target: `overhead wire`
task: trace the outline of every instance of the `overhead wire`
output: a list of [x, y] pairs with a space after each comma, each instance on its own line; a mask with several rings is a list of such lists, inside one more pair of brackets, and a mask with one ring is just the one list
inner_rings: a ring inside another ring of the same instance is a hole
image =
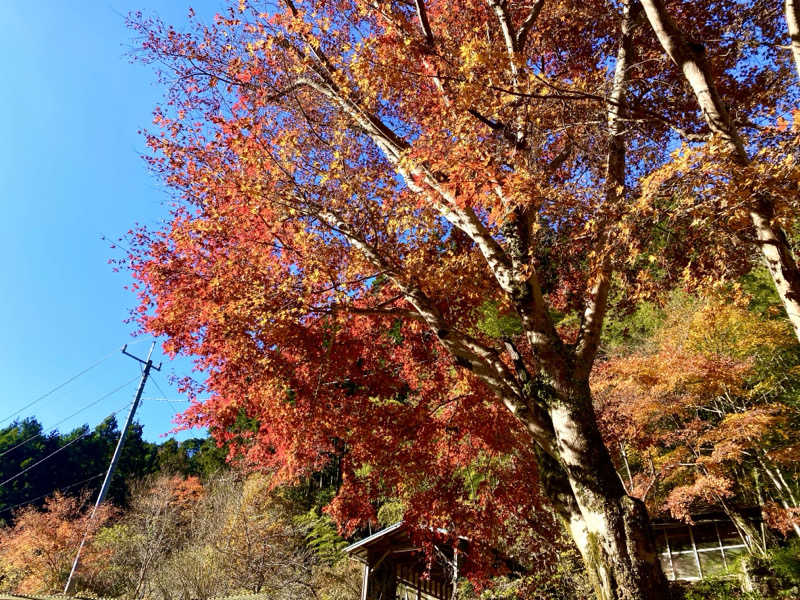
[[[50, 396], [67, 385], [101, 364], [107, 360], [116, 353], [120, 349], [115, 349], [110, 352], [69, 378], [33, 400], [10, 415], [0, 420], [1, 424], [13, 418], [44, 399]], [[145, 340], [140, 340], [133, 343], [138, 343]]]
[[[45, 462], [57, 454], [91, 434], [94, 430], [88, 429], [83, 434], [77, 437], [36, 462], [27, 467], [13, 476], [0, 483], [0, 488], [13, 481], [37, 466]], [[110, 414], [107, 418], [115, 415], [128, 406], [130, 406], [131, 402], [126, 403], [126, 404]]]
[[170, 421], [174, 424], [174, 419], [177, 414], [182, 412], [186, 408], [175, 404], [166, 395], [158, 383], [157, 377], [153, 376], [152, 380], [157, 389], [164, 399], [173, 407], [174, 413], [170, 414]]
[[0, 458], [33, 440], [56, 431], [58, 426], [79, 414], [85, 410], [97, 404], [123, 389], [138, 379], [138, 377], [135, 377], [124, 384], [107, 393], [75, 412], [59, 421], [47, 431], [43, 431], [37, 434], [31, 436], [12, 447], [0, 452]]
[[[155, 401], [166, 402], [174, 404], [178, 407], [176, 403], [183, 402], [189, 402], [189, 400], [184, 398], [177, 398], [179, 399], [164, 397], [144, 397], [140, 400], [145, 401]], [[202, 400], [203, 399], [197, 399]]]
[[103, 476], [106, 472], [101, 472], [93, 476], [61, 488], [57, 488], [46, 494], [43, 494], [34, 498], [18, 504], [0, 509], [0, 514], [18, 508], [31, 504], [57, 492], [63, 492]]
[[184, 408], [179, 405], [175, 404], [176, 401], [169, 399], [162, 389], [158, 383], [158, 379], [154, 375], [153, 382], [157, 389], [162, 396], [161, 400], [162, 399], [168, 402], [176, 409], [180, 412]]

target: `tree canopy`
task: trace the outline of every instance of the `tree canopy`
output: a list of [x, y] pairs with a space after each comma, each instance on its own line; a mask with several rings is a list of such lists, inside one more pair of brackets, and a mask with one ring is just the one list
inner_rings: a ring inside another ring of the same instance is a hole
[[517, 520], [546, 533], [554, 524], [542, 505], [551, 507], [578, 547], [599, 598], [662, 598], [666, 593], [643, 503], [624, 490], [597, 424], [588, 380], [600, 350], [608, 299], [658, 298], [681, 281], [702, 292], [747, 273], [761, 252], [786, 314], [800, 335], [800, 281], [789, 238], [797, 212], [796, 128], [791, 121], [798, 94], [783, 15], [762, 4], [732, 1], [682, 3], [581, 1], [338, 2], [285, 0], [269, 7], [242, 2], [208, 24], [192, 20], [187, 31], [135, 14], [130, 25], [141, 35], [139, 59], [156, 64], [168, 92], [148, 135], [150, 164], [176, 194], [171, 219], [163, 229], [134, 231], [130, 260], [141, 301], [137, 314], [143, 330], [167, 337], [166, 350], [195, 356], [211, 399], [188, 410], [185, 423], [210, 426], [219, 439], [237, 445], [250, 462], [290, 478], [319, 468], [336, 456], [343, 484], [328, 509], [347, 530], [373, 516], [376, 497], [401, 497], [412, 522], [457, 532], [467, 526], [482, 540]]

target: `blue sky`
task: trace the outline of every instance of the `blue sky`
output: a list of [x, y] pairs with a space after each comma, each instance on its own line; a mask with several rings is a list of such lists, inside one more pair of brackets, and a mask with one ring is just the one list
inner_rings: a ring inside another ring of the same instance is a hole
[[[109, 359], [21, 415], [35, 415], [47, 428], [139, 375], [139, 364], [115, 351], [125, 343], [135, 343], [129, 350], [145, 356], [150, 340], [131, 338], [132, 326], [123, 322], [136, 299], [124, 289], [129, 275], [113, 272], [107, 261], [116, 254], [104, 237], [115, 239], [138, 223], [157, 225], [167, 214], [165, 190], [147, 170], [140, 156], [146, 146], [136, 131], [151, 124], [151, 110], [162, 97], [150, 67], [130, 63], [126, 53], [133, 39], [123, 19], [133, 9], [157, 15], [176, 25], [184, 24], [190, 4], [201, 18], [209, 18], [224, 5], [221, 1], [192, 2], [185, 0], [42, 1], [6, 0], [0, 13], [0, 169], [0, 327], [0, 421], [110, 352]], [[169, 362], [157, 346], [156, 358], [165, 362], [162, 372], [148, 385], [138, 417], [147, 439], [155, 441], [172, 428], [171, 418], [183, 403], [146, 398], [180, 398], [168, 378], [190, 374], [192, 365], [184, 360]], [[59, 426], [63, 432], [83, 423], [95, 424], [130, 401], [137, 383], [133, 383]]]

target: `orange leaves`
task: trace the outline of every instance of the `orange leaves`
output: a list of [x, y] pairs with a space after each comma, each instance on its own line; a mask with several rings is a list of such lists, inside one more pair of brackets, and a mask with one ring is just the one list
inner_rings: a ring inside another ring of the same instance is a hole
[[710, 506], [718, 505], [720, 500], [730, 497], [733, 493], [734, 484], [731, 479], [717, 475], [709, 475], [697, 476], [690, 485], [676, 487], [671, 490], [666, 501], [666, 505], [673, 517], [691, 523], [691, 515], [697, 504], [698, 500]]
[[768, 526], [781, 532], [784, 536], [794, 530], [795, 532], [800, 526], [800, 508], [793, 507], [785, 508], [774, 502], [767, 502], [763, 508], [764, 521]]
[[[638, 101], [617, 106], [621, 132], [608, 135], [612, 104], [607, 99], [619, 38], [618, 16], [604, 2], [546, 3], [534, 26], [514, 39], [504, 29], [523, 27], [531, 3], [507, 2], [500, 16], [484, 1], [404, 3], [322, 2], [306, 0], [264, 14], [245, 6], [181, 36], [157, 23], [140, 23], [148, 60], [169, 65], [168, 100], [151, 137], [151, 164], [175, 193], [178, 206], [165, 231], [136, 239], [132, 261], [141, 294], [143, 328], [169, 337], [171, 349], [196, 356], [212, 400], [192, 408], [186, 422], [210, 426], [246, 462], [277, 471], [276, 481], [296, 477], [345, 447], [341, 462], [347, 486], [332, 509], [349, 525], [371, 515], [370, 498], [400, 495], [412, 514], [488, 526], [536, 505], [535, 470], [529, 437], [491, 392], [503, 384], [521, 397], [502, 338], [511, 336], [531, 371], [549, 368], [565, 380], [568, 369], [545, 364], [529, 345], [552, 337], [554, 364], [572, 349], [592, 286], [613, 266], [627, 296], [658, 292], [675, 284], [681, 270], [696, 281], [741, 273], [751, 264], [735, 238], [747, 218], [740, 196], [769, 171], [770, 189], [790, 202], [792, 177], [787, 128], [780, 148], [751, 169], [730, 173], [727, 162], [689, 144], [676, 153], [670, 125], [693, 133], [697, 116], [647, 37], [637, 31], [629, 97]], [[596, 385], [616, 420], [613, 434], [641, 450], [661, 441], [686, 450], [701, 441], [708, 420], [697, 415], [726, 394], [746, 395], [753, 364], [745, 356], [758, 343], [738, 341], [738, 354], [712, 350], [698, 324], [725, 317], [721, 309], [689, 325], [697, 339], [688, 339], [678, 323], [657, 350], [608, 364]], [[503, 316], [522, 309], [516, 297], [527, 280], [545, 295], [526, 306], [526, 327], [482, 328], [482, 308], [489, 303]], [[467, 473], [484, 468], [493, 475], [479, 484]], [[619, 175], [609, 182], [609, 165], [627, 161]], [[564, 318], [555, 334], [550, 319], [557, 310]], [[458, 354], [449, 340], [466, 338]], [[735, 452], [720, 440], [720, 455]], [[712, 237], [722, 222], [724, 240]]]
[[101, 505], [90, 522], [91, 506], [86, 497], [68, 497], [57, 492], [47, 499], [42, 511], [32, 507], [24, 508], [16, 513], [14, 526], [0, 530], [0, 561], [15, 570], [12, 579], [16, 581], [16, 592], [21, 593], [52, 592], [62, 589], [73, 558], [86, 532], [88, 542], [83, 553], [83, 577], [90, 577], [94, 570], [101, 567], [102, 555], [92, 545], [94, 535], [115, 512], [110, 505]]
[[[630, 459], [634, 464], [646, 457], [638, 479], [653, 479], [655, 487], [641, 487], [654, 510], [668, 509], [674, 517], [688, 519], [692, 511], [705, 509], [735, 495], [742, 502], [755, 502], [741, 472], [762, 472], [760, 479], [779, 483], [774, 470], [790, 467], [796, 451], [796, 410], [782, 396], [788, 385], [791, 390], [793, 374], [780, 361], [780, 356], [795, 346], [792, 332], [783, 320], [761, 318], [746, 308], [747, 300], [724, 297], [693, 303], [674, 304], [668, 308], [669, 320], [655, 338], [655, 346], [624, 357], [612, 357], [594, 376], [593, 388], [602, 403], [601, 421], [609, 440], [621, 440], [639, 456]], [[775, 491], [779, 498], [784, 492], [779, 486]]]

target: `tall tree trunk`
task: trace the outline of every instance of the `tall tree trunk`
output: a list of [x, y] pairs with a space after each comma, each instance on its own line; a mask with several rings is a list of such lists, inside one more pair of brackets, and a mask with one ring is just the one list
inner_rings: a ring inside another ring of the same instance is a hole
[[[736, 162], [741, 165], [749, 164], [750, 160], [737, 129], [719, 95], [704, 55], [704, 47], [700, 44], [692, 44], [667, 13], [663, 0], [642, 0], [642, 4], [655, 34], [667, 54], [681, 69], [686, 79], [692, 88], [710, 130], [725, 141]], [[748, 210], [763, 257], [796, 335], [800, 342], [800, 274], [785, 232], [774, 221], [774, 209], [770, 198], [754, 193]], [[787, 0], [787, 21], [788, 17], [788, 4], [795, 0]]]
[[580, 382], [572, 386], [567, 395], [561, 394], [549, 404], [559, 452], [558, 470], [553, 463], [546, 464], [545, 491], [557, 507], [559, 514], [581, 553], [599, 600], [667, 599], [669, 594], [666, 580], [661, 568], [646, 509], [641, 501], [626, 494], [599, 432], [592, 405], [588, 382]]
[[551, 456], [537, 448], [537, 462], [540, 481], [545, 495], [548, 499], [566, 532], [576, 545], [582, 560], [591, 585], [597, 597], [601, 598], [611, 592], [609, 585], [603, 585], [611, 580], [610, 566], [597, 559], [588, 542], [589, 538], [588, 531], [569, 483], [566, 473], [559, 462]]
[[[606, 258], [600, 267], [600, 276], [593, 287], [584, 320], [588, 338], [584, 350], [578, 352], [580, 367], [572, 380], [555, 385], [559, 389], [548, 402], [558, 453], [558, 460], [541, 452], [539, 462], [543, 488], [581, 554], [590, 581], [599, 600], [660, 599], [668, 597], [668, 588], [658, 558], [647, 512], [642, 502], [627, 495], [607, 451], [597, 426], [588, 383], [591, 359], [597, 346], [606, 305], [611, 272], [610, 262]], [[624, 194], [626, 169], [626, 144], [622, 121], [631, 62], [633, 29], [641, 7], [636, 3], [624, 2], [619, 45], [608, 105], [608, 147], [605, 190], [607, 204], [614, 208]]]
[[790, 38], [790, 45], [795, 65], [798, 72], [798, 76], [800, 76], [800, 16], [798, 13], [798, 5], [797, 0], [785, 0], [785, 6], [784, 4], [786, 22]]

